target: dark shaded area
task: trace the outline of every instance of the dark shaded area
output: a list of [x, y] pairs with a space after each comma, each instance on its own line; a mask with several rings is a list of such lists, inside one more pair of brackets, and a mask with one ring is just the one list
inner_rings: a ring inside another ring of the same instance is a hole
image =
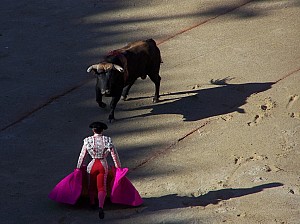
[[176, 194], [166, 195], [161, 197], [145, 198], [144, 201], [144, 206], [147, 206], [151, 210], [158, 210], [171, 209], [187, 207], [192, 206], [206, 206], [210, 204], [217, 204], [222, 201], [240, 197], [261, 192], [266, 189], [268, 189], [283, 186], [283, 184], [278, 182], [274, 182], [256, 186], [251, 188], [239, 188], [235, 189], [231, 188], [224, 189], [213, 191], [211, 191], [206, 194], [196, 197], [179, 196]]
[[[150, 113], [146, 114], [142, 114], [135, 117], [145, 117], [154, 115], [169, 114], [177, 114], [182, 115], [185, 121], [195, 121], [215, 116], [234, 112], [245, 113], [241, 107], [245, 104], [249, 96], [265, 91], [271, 88], [274, 82], [258, 83], [231, 84], [227, 84], [227, 78], [220, 80], [212, 81], [212, 84], [220, 85], [217, 87], [199, 90], [177, 92], [161, 95], [161, 104], [155, 104], [139, 108], [135, 108], [135, 110], [142, 109], [152, 109]], [[187, 96], [175, 98], [166, 99], [168, 97], [187, 94]]]

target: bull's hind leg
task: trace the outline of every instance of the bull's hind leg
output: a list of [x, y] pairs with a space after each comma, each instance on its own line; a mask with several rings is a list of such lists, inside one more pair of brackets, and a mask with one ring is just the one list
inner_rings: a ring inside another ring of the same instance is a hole
[[110, 104], [110, 108], [111, 110], [108, 118], [110, 123], [115, 120], [115, 118], [114, 114], [116, 106], [121, 97], [121, 92], [119, 95], [115, 96], [113, 96]]
[[155, 74], [157, 75], [149, 75], [150, 79], [152, 80], [155, 85], [155, 93], [153, 99], [153, 103], [157, 103], [159, 100], [159, 96], [160, 86], [161, 76], [160, 78], [159, 74]]

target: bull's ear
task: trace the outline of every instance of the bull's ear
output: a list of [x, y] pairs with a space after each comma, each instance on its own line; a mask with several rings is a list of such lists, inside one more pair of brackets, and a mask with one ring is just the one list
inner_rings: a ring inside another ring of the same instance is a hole
[[118, 70], [118, 71], [123, 73], [124, 71], [124, 70], [121, 66], [114, 64], [113, 63], [113, 68], [117, 70]]

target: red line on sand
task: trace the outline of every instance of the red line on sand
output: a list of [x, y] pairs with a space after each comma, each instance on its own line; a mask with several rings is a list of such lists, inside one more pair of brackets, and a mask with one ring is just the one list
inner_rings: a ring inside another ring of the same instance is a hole
[[281, 78], [276, 81], [275, 84], [276, 84], [281, 81], [290, 76], [300, 71], [300, 68], [299, 68], [297, 69], [296, 69], [290, 72]]
[[36, 112], [42, 109], [56, 100], [79, 88], [88, 82], [90, 80], [86, 80], [81, 83], [75, 86], [70, 89], [67, 90], [62, 93], [52, 97], [44, 103], [39, 106], [31, 111], [25, 114], [19, 118], [17, 120], [2, 128], [1, 128], [0, 132], [1, 132], [11, 127], [25, 119]]
[[179, 142], [183, 140], [195, 132], [204, 127], [210, 123], [210, 120], [208, 119], [199, 126], [183, 136], [184, 137], [179, 138], [178, 140], [171, 144], [167, 147], [162, 150], [153, 153], [147, 158], [142, 161], [137, 165], [133, 168], [130, 170], [133, 171], [139, 168], [147, 163], [152, 160], [158, 157], [159, 156], [167, 154], [173, 147], [174, 146]]
[[157, 41], [157, 45], [163, 44], [164, 43], [180, 35], [189, 31], [202, 25], [215, 19], [231, 12], [253, 1], [254, 0], [246, 0], [248, 1], [244, 1], [242, 4], [238, 5], [237, 6], [230, 9], [228, 9], [218, 15], [215, 16], [207, 19], [192, 26], [178, 32], [166, 38], [167, 39], [159, 40]]

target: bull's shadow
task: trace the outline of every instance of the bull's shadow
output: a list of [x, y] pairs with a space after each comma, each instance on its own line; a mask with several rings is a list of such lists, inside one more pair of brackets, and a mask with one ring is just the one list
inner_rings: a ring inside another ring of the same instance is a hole
[[[211, 88], [196, 90], [163, 94], [161, 96], [161, 103], [149, 105], [135, 109], [152, 109], [149, 113], [132, 117], [130, 118], [139, 117], [145, 117], [153, 115], [172, 114], [178, 114], [182, 115], [185, 121], [195, 121], [219, 115], [235, 112], [244, 113], [244, 111], [241, 107], [246, 103], [247, 98], [253, 94], [265, 91], [271, 88], [274, 82], [256, 83], [230, 84], [226, 83], [227, 79], [226, 78], [222, 80], [210, 81], [215, 86]], [[131, 100], [137, 100], [137, 98], [131, 98]]]

